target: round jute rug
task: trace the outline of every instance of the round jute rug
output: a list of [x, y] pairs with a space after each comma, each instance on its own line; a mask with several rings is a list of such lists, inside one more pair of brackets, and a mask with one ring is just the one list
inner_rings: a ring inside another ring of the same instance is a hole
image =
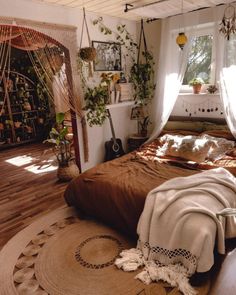
[[[16, 294], [25, 295], [111, 295], [180, 295], [181, 293], [175, 288], [168, 286], [168, 284], [160, 282], [151, 284], [147, 286], [134, 278], [137, 272], [126, 273], [118, 269], [113, 265], [115, 260], [123, 249], [127, 249], [135, 246], [135, 244], [114, 230], [100, 223], [90, 220], [81, 220], [73, 209], [69, 208], [62, 208], [56, 210], [49, 214], [42, 217], [20, 232], [11, 239], [5, 246], [0, 253], [0, 295], [12, 295]], [[207, 295], [210, 283], [206, 282], [203, 286], [196, 288], [199, 292], [198, 295]]]

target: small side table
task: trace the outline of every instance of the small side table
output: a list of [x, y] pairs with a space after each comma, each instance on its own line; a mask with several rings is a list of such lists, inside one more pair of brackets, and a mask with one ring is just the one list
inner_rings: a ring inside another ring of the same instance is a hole
[[129, 136], [128, 141], [128, 152], [129, 152], [133, 151], [141, 146], [148, 138], [146, 135], [146, 137], [136, 134], [132, 134], [134, 135]]

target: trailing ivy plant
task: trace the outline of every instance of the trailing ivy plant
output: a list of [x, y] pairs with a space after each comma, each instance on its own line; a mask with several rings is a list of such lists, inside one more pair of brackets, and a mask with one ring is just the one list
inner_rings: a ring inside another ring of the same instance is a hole
[[102, 17], [98, 17], [100, 18], [94, 20], [93, 23], [93, 25], [98, 25], [100, 32], [104, 34], [105, 35], [111, 35], [113, 33], [112, 30], [107, 27], [103, 22], [103, 18]]
[[102, 86], [100, 83], [99, 85], [94, 87], [95, 88], [87, 88], [87, 91], [84, 98], [85, 100], [85, 105], [84, 110], [88, 111], [87, 112], [86, 115], [89, 126], [91, 127], [95, 125], [101, 126], [104, 122], [108, 116], [108, 114], [106, 110], [106, 105], [108, 102], [108, 90], [106, 86]]
[[117, 32], [116, 40], [122, 45], [124, 45], [127, 51], [126, 55], [127, 57], [130, 56], [132, 60], [132, 62], [135, 62], [135, 57], [137, 52], [138, 46], [136, 42], [134, 41], [132, 36], [128, 31], [126, 27], [126, 25], [117, 25], [117, 29], [118, 33]]
[[151, 52], [144, 52], [143, 50], [142, 55], [145, 60], [145, 63], [134, 63], [131, 69], [131, 75], [130, 79], [133, 84], [134, 88], [134, 92], [135, 104], [143, 105], [147, 105], [151, 100], [153, 97], [155, 88], [154, 77], [154, 62], [152, 54], [149, 53]]

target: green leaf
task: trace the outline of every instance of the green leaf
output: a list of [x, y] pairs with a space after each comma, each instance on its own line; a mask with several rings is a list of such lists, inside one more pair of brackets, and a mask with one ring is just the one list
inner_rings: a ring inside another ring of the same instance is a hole
[[60, 138], [63, 139], [64, 139], [66, 134], [68, 134], [68, 127], [64, 127], [60, 132]]
[[56, 123], [60, 124], [64, 121], [65, 115], [64, 113], [60, 112], [61, 113], [56, 113]]
[[58, 131], [54, 128], [52, 128], [50, 132], [50, 134], [56, 135], [59, 136], [59, 135]]
[[47, 143], [45, 142], [56, 144], [56, 140], [51, 138], [51, 139], [44, 140], [43, 143]]

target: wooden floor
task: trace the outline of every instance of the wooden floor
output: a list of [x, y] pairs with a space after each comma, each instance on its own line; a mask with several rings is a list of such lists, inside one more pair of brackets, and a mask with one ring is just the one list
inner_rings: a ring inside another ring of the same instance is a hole
[[[56, 160], [53, 161], [53, 154], [49, 152], [42, 156], [42, 154], [45, 149], [45, 145], [41, 144], [28, 144], [30, 145], [0, 151], [0, 248], [16, 233], [28, 225], [35, 219], [42, 215], [51, 211], [65, 204], [63, 197], [63, 193], [67, 184], [62, 182], [57, 181], [56, 172]], [[52, 171], [46, 171], [51, 169], [55, 169]]]
[[[19, 147], [12, 149], [0, 151], [0, 249], [10, 238], [37, 218], [65, 204], [63, 197], [63, 193], [68, 183], [62, 183], [57, 181], [56, 170], [48, 172], [46, 170], [54, 167], [57, 164], [52, 162], [52, 154], [49, 153], [42, 157], [42, 153], [45, 149], [45, 145], [41, 144], [31, 144], [31, 145]], [[199, 275], [200, 282], [210, 276], [211, 280], [211, 288], [209, 295], [236, 295], [236, 283], [235, 279], [236, 267], [236, 240], [234, 239], [227, 243], [227, 255], [220, 257], [218, 254], [213, 269], [207, 274]], [[194, 282], [199, 280], [195, 278]]]

